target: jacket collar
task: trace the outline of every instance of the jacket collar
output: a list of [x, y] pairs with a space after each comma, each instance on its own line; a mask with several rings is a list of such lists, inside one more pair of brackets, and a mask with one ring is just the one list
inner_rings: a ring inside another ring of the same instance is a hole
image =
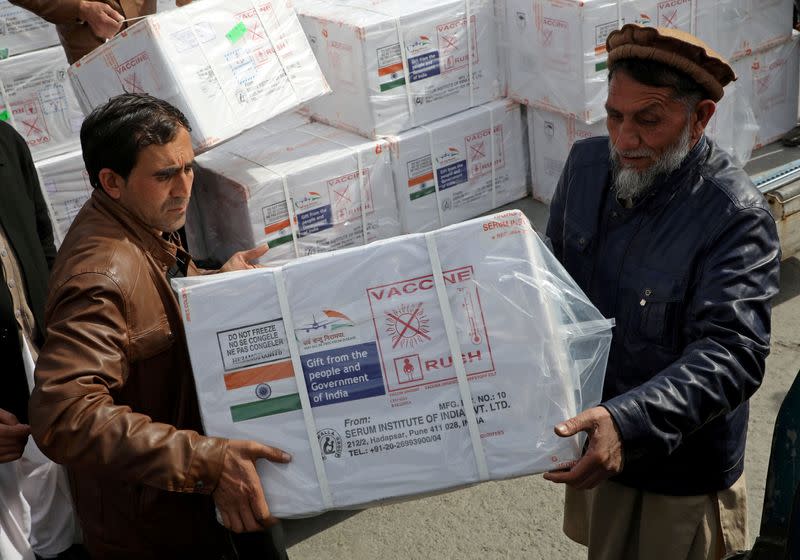
[[176, 255], [179, 249], [180, 242], [177, 234], [170, 234], [170, 240], [165, 240], [157, 231], [146, 225], [129, 211], [107, 195], [101, 188], [94, 188], [92, 195], [92, 201], [101, 209], [106, 212], [122, 226], [127, 236], [131, 238], [167, 270], [176, 263]]
[[710, 146], [704, 134], [689, 152], [676, 170], [660, 179], [652, 186], [649, 193], [635, 206], [652, 210], [660, 208], [668, 202], [678, 190], [687, 184], [686, 179], [696, 172], [699, 164], [706, 159], [710, 150]]

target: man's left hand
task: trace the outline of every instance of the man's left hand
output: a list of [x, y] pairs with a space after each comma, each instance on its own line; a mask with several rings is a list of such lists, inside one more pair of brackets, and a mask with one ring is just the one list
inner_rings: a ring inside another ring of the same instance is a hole
[[623, 449], [621, 437], [612, 417], [606, 408], [599, 406], [587, 410], [555, 427], [555, 433], [561, 437], [570, 437], [582, 431], [588, 434], [589, 442], [586, 452], [570, 470], [546, 473], [543, 478], [556, 483], [565, 483], [577, 489], [591, 489], [607, 479], [621, 472], [623, 467]]
[[252, 249], [235, 253], [219, 270], [219, 272], [226, 272], [258, 268], [261, 266], [250, 261], [256, 261], [268, 251], [268, 245], [262, 245]]

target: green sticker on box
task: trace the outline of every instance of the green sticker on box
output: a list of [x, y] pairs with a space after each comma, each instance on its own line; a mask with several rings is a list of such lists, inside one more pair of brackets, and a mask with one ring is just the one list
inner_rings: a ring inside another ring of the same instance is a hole
[[8, 110], [2, 110], [4, 111], [0, 112], [0, 121], [8, 121], [10, 117]]
[[1, 49], [0, 50], [0, 60], [5, 59], [9, 57], [9, 49], [7, 48], [3, 48]]
[[231, 43], [235, 43], [242, 38], [247, 31], [247, 27], [243, 22], [239, 22], [236, 26], [233, 27], [230, 31], [226, 33], [226, 36]]

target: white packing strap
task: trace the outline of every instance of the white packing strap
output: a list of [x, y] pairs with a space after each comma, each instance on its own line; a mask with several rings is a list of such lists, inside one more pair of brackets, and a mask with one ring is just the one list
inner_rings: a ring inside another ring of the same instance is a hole
[[440, 259], [435, 241], [435, 232], [430, 232], [425, 234], [428, 251], [431, 263], [436, 292], [442, 313], [447, 339], [449, 344], [452, 361], [456, 374], [463, 407], [467, 421], [474, 455], [476, 460], [479, 477], [481, 481], [489, 480], [489, 473], [470, 390], [469, 383], [458, 338], [457, 329], [447, 293]]
[[408, 67], [407, 55], [404, 40], [402, 33], [400, 20], [400, 16], [392, 16], [394, 18], [400, 51], [402, 65], [404, 76], [406, 97], [411, 125], [412, 127], [416, 126], [416, 121], [414, 101], [412, 99], [410, 75]]
[[334, 505], [320, 449], [316, 426], [305, 381], [298, 345], [294, 333], [293, 319], [290, 310], [283, 272], [283, 266], [273, 270], [282, 318], [291, 356], [293, 370], [302, 406], [303, 415], [316, 474], [319, 485], [323, 503], [326, 509], [331, 509]]
[[291, 194], [289, 189], [287, 175], [279, 173], [267, 167], [265, 168], [279, 176], [281, 178], [289, 220], [295, 254], [296, 257], [301, 257], [300, 252], [298, 238], [298, 233], [296, 230], [296, 225], [299, 229], [299, 224], [295, 215], [293, 205]]
[[496, 167], [495, 163], [496, 159], [495, 142], [495, 127], [493, 111], [491, 107], [487, 106], [486, 108], [489, 113], [490, 121], [490, 139], [491, 149], [490, 153], [491, 157], [491, 185], [492, 189], [491, 202], [491, 208], [497, 208], [496, 199]]
[[438, 177], [436, 166], [436, 161], [433, 142], [433, 133], [431, 129], [423, 125], [418, 127], [423, 130], [428, 134], [430, 155], [432, 172], [434, 183], [434, 190], [436, 202], [438, 219], [439, 221], [439, 227], [445, 227], [441, 200], [440, 197]]
[[621, 6], [622, 0], [616, 0], [615, 5], [616, 3], [617, 21], [617, 29], [620, 29], [622, 26], [622, 8]]
[[475, 106], [474, 99], [473, 67], [473, 40], [472, 33], [471, 10], [471, 5], [470, 0], [465, 0], [466, 24], [467, 31], [468, 51], [469, 95], [470, 100], [469, 105], [471, 107]]
[[269, 171], [281, 179], [290, 227], [296, 257], [301, 257], [300, 253], [298, 237], [298, 233], [295, 228], [297, 221], [288, 184], [288, 179], [287, 175], [279, 172], [259, 162], [232, 152], [225, 152], [231, 155], [242, 159]]
[[196, 25], [193, 19], [188, 21], [189, 27], [200, 51], [218, 86], [230, 110], [233, 115], [238, 115], [238, 111], [232, 102], [227, 93], [220, 78], [207, 54], [207, 53], [195, 29]]
[[[295, 99], [298, 103], [301, 101], [291, 75], [287, 70], [286, 66], [283, 61], [275, 43], [272, 39], [268, 28], [258, 8], [253, 0], [251, 0], [251, 4], [259, 20], [267, 38], [271, 45], [274, 53], [289, 84], [292, 89]], [[289, 8], [292, 13], [292, 17], [296, 17], [293, 9]]]
[[[359, 197], [361, 217], [362, 227], [362, 233], [365, 246], [368, 242], [367, 214], [365, 202], [366, 200], [366, 191], [364, 183], [364, 170], [362, 154], [361, 150], [337, 141], [332, 138], [325, 137], [314, 133], [308, 130], [302, 130], [302, 132], [323, 140], [328, 141], [352, 151], [356, 157], [357, 163], [357, 169], [359, 185]], [[381, 140], [377, 140], [373, 142], [376, 146]]]
[[692, 0], [690, 3], [690, 34], [696, 35], [697, 6], [698, 0]]

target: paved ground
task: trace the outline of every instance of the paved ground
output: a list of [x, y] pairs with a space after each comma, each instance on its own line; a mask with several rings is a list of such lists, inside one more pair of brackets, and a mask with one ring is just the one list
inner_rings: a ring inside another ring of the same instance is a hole
[[[357, 560], [431, 559], [488, 560], [496, 559], [569, 560], [585, 558], [584, 549], [568, 540], [560, 531], [563, 490], [545, 481], [538, 475], [508, 481], [491, 482], [443, 495], [356, 512], [334, 512], [311, 519], [287, 522], [285, 527], [292, 560], [317, 559], [323, 558]], [[749, 516], [751, 540], [755, 539], [758, 529], [774, 420], [783, 397], [800, 366], [800, 296], [800, 261], [791, 258], [783, 264], [780, 295], [773, 313], [773, 343], [764, 384], [753, 399], [747, 454], [746, 472], [749, 488]], [[547, 211], [543, 206], [528, 200], [513, 205], [524, 209], [538, 229], [543, 229]]]

